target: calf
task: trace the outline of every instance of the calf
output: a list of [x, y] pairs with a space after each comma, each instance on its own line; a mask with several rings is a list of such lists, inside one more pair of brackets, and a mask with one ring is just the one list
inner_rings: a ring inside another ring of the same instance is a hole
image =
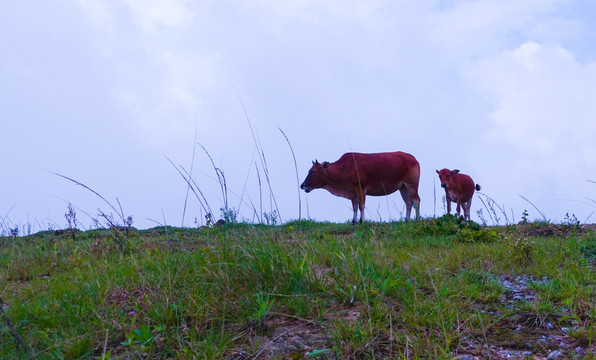
[[399, 190], [406, 205], [406, 220], [410, 218], [412, 205], [416, 211], [416, 218], [419, 219], [419, 208], [420, 198], [418, 194], [418, 187], [420, 175], [420, 165], [413, 155], [402, 152], [389, 152], [368, 154], [356, 153], [347, 153], [334, 163], [314, 161], [312, 166], [306, 178], [300, 187], [308, 193], [314, 189], [323, 188], [335, 195], [346, 198], [351, 200], [353, 209], [353, 218], [352, 223], [356, 224], [358, 208], [360, 212], [360, 223], [364, 222], [365, 195], [380, 196], [387, 195]]
[[447, 213], [450, 213], [451, 209], [451, 202], [457, 202], [457, 214], [460, 215], [460, 205], [464, 210], [464, 215], [465, 219], [470, 220], [470, 209], [473, 195], [475, 190], [479, 191], [482, 187], [474, 182], [471, 177], [467, 175], [459, 173], [459, 170], [441, 169], [443, 170], [436, 170], [441, 182], [441, 186], [446, 190]]

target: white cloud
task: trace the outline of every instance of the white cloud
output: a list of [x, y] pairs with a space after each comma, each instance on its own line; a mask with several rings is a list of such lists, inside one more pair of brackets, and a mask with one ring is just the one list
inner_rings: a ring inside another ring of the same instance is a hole
[[[579, 62], [570, 50], [560, 46], [528, 41], [515, 48], [481, 60], [463, 72], [472, 87], [476, 88], [490, 106], [485, 118], [490, 121], [490, 134], [478, 134], [485, 143], [486, 159], [477, 164], [477, 170], [484, 178], [486, 192], [493, 194], [498, 191], [498, 198], [517, 210], [529, 206], [517, 197], [517, 193], [526, 196], [550, 217], [562, 217], [566, 211], [574, 211], [581, 217], [586, 217], [590, 209], [577, 212], [578, 202], [592, 190], [586, 180], [594, 177], [594, 164], [596, 160], [596, 144], [593, 140], [596, 128], [596, 62]], [[501, 177], [503, 170], [507, 175]]]
[[140, 24], [143, 29], [148, 32], [154, 32], [161, 26], [176, 27], [188, 25], [193, 20], [194, 15], [189, 6], [188, 2], [183, 0], [123, 0], [129, 7], [136, 22]]
[[112, 15], [107, 6], [106, 2], [102, 0], [79, 0], [80, 5], [90, 18], [93, 25], [103, 30], [111, 33], [114, 29]]
[[491, 97], [494, 107], [491, 116], [495, 136], [504, 138], [508, 142], [523, 151], [544, 156], [553, 156], [559, 159], [581, 159], [593, 157], [596, 150], [596, 145], [590, 140], [591, 134], [596, 133], [596, 101], [596, 63], [580, 64], [568, 50], [557, 46], [547, 46], [532, 42], [526, 42], [516, 49], [502, 53], [498, 56], [480, 61], [469, 75], [472, 81]]

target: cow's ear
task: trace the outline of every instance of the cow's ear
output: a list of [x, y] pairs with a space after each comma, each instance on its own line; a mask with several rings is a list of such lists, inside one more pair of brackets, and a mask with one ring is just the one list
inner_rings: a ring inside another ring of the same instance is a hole
[[461, 171], [457, 169], [453, 170], [450, 172], [454, 175], [459, 173]]
[[323, 169], [326, 169], [328, 167], [329, 163], [329, 162], [326, 161], [322, 163], [323, 167]]
[[439, 170], [436, 170], [436, 173], [439, 174], [440, 173]]
[[312, 162], [314, 164], [312, 165], [318, 164], [318, 160], [316, 160]]

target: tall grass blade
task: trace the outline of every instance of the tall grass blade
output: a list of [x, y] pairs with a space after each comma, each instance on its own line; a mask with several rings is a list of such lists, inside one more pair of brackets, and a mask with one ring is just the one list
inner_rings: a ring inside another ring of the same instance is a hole
[[[13, 210], [16, 205], [17, 204], [13, 204], [10, 208], [5, 214], [2, 219], [2, 221], [0, 224], [0, 228], [4, 228], [6, 220], [10, 219], [8, 217], [8, 216], [12, 210]], [[6, 232], [8, 233], [10, 232], [9, 229], [5, 228]]]
[[19, 334], [14, 325], [10, 317], [3, 307], [5, 303], [1, 297], [0, 299], [0, 310], [3, 316], [5, 322], [11, 333], [18, 345], [18, 348], [22, 347], [28, 359], [35, 359], [31, 353], [31, 348], [27, 345]]
[[204, 150], [210, 161], [213, 167], [217, 177], [220, 187], [222, 194], [224, 204], [224, 208], [227, 213], [228, 210], [228, 205], [227, 186], [225, 178], [225, 176], [222, 170], [216, 166], [210, 154], [207, 150], [202, 144], [198, 143], [199, 146]]
[[544, 221], [546, 222], [548, 221], [545, 215], [529, 200], [525, 197], [520, 194], [519, 195], [520, 197], [526, 201], [536, 209], [541, 216], [542, 216]]
[[[195, 195], [201, 206], [206, 213], [212, 213], [210, 206], [203, 193], [194, 180], [190, 176], [188, 172], [181, 166], [182, 172], [166, 155], [165, 157], [170, 163], [178, 172], [188, 185], [191, 190]], [[196, 185], [193, 188], [192, 184]]]
[[[108, 201], [101, 195], [97, 192], [88, 186], [76, 180], [63, 175], [58, 173], [49, 171], [49, 172], [72, 182], [76, 185], [81, 186], [94, 194], [106, 203], [114, 212], [120, 216], [123, 224], [125, 223], [125, 218], [122, 212], [120, 212]], [[121, 206], [119, 210], [122, 210]], [[118, 204], [119, 202], [117, 198]]]
[[266, 181], [268, 185], [269, 190], [272, 201], [275, 205], [276, 210], [278, 215], [280, 219], [282, 218], [273, 192], [271, 184], [267, 165], [266, 160], [262, 146], [260, 140], [258, 140], [253, 129], [252, 124], [248, 115], [246, 108], [240, 95], [236, 89], [235, 90], [240, 102], [242, 107], [250, 129], [252, 137], [256, 147], [259, 151], [260, 155], [260, 160], [263, 172], [264, 172]]
[[299, 210], [299, 216], [298, 220], [301, 220], [301, 199], [300, 188], [300, 184], [297, 166], [297, 163], [294, 151], [292, 146], [289, 140], [284, 131], [280, 128], [279, 129], [280, 131], [284, 137], [290, 148], [292, 155], [294, 163], [297, 185], [298, 198]]
[[[194, 162], [196, 153], [197, 137], [197, 128], [198, 126], [196, 122], [195, 125], [195, 133], [193, 145], [193, 151], [191, 160], [191, 164], [189, 173], [189, 177], [192, 177], [192, 175], [194, 167]], [[185, 216], [187, 207], [189, 192], [191, 191], [191, 187], [189, 183], [186, 190], [186, 191], [183, 210], [181, 226], [183, 227], [184, 225]]]

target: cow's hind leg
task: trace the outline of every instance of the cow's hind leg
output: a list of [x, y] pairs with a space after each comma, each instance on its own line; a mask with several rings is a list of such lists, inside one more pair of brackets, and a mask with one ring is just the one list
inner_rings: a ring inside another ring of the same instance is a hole
[[415, 209], [416, 215], [416, 219], [419, 219], [420, 217], [420, 199], [418, 198], [419, 199], [414, 199], [413, 204], [413, 205]]
[[464, 212], [464, 216], [467, 220], [471, 220], [470, 219], [471, 200], [471, 199], [463, 203], [462, 205]]
[[358, 201], [355, 197], [354, 199], [351, 199], [353, 210], [353, 217], [352, 224], [356, 224], [357, 218], [357, 214], [358, 208], [359, 206]]
[[364, 200], [363, 200], [359, 203], [360, 217], [360, 223], [361, 225], [364, 221], [364, 211], [365, 207]]
[[420, 219], [420, 198], [417, 191], [417, 184], [416, 187], [410, 187], [409, 190], [410, 197], [412, 200], [416, 213], [416, 220]]
[[[357, 195], [356, 199], [360, 212], [360, 223], [361, 225], [364, 221], [364, 217], [365, 217], [364, 213], [365, 207], [366, 193], [366, 189], [362, 189]], [[356, 221], [356, 208], [354, 204], [354, 224]]]
[[[410, 218], [412, 206], [414, 205], [414, 202], [412, 198], [410, 188], [409, 190], [407, 186], [401, 186], [400, 191], [401, 195], [405, 203], [406, 207], [406, 220], [409, 220]], [[417, 218], [418, 217], [419, 211], [416, 207]]]

